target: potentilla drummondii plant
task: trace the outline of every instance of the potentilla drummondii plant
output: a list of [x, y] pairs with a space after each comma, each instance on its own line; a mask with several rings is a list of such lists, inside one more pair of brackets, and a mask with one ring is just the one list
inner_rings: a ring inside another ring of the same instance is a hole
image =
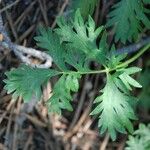
[[[86, 74], [100, 74], [102, 73], [106, 75], [106, 82], [104, 88], [100, 90], [99, 96], [96, 97], [94, 101], [94, 108], [91, 113], [91, 115], [97, 115], [99, 119], [98, 124], [101, 133], [108, 132], [114, 141], [116, 138], [116, 131], [126, 134], [126, 130], [131, 133], [133, 132], [133, 126], [131, 121], [137, 119], [133, 109], [130, 103], [135, 100], [135, 97], [131, 96], [132, 87], [141, 88], [141, 85], [131, 76], [142, 70], [139, 68], [134, 66], [130, 67], [129, 64], [136, 60], [140, 56], [150, 47], [150, 44], [145, 46], [131, 58], [127, 60], [127, 54], [123, 53], [117, 55], [114, 46], [108, 46], [106, 32], [103, 26], [97, 28], [93, 19], [89, 16], [85, 23], [78, 9], [72, 21], [68, 22], [61, 16], [57, 21], [58, 28], [54, 29], [40, 27], [39, 32], [40, 34], [35, 38], [37, 45], [43, 49], [52, 57], [54, 62], [57, 67], [54, 69], [47, 69], [33, 68], [27, 65], [23, 65], [6, 73], [7, 78], [4, 82], [6, 83], [5, 89], [10, 93], [13, 93], [13, 98], [16, 98], [21, 95], [26, 103], [31, 99], [33, 95], [38, 99], [40, 99], [42, 93], [41, 88], [42, 85], [47, 83], [52, 77], [56, 76], [60, 77], [53, 87], [52, 95], [46, 103], [49, 112], [61, 114], [61, 109], [73, 110], [71, 103], [72, 99], [71, 93], [79, 91], [79, 80]], [[103, 69], [91, 70], [88, 64], [92, 61], [96, 62]]]

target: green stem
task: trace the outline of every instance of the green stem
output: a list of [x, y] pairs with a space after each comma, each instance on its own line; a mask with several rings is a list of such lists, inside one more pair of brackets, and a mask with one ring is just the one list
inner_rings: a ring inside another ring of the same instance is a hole
[[121, 68], [125, 66], [126, 66], [134, 61], [138, 58], [146, 51], [150, 48], [150, 44], [147, 45], [143, 48], [136, 54], [130, 59], [125, 62], [124, 62], [116, 67], [116, 69]]
[[150, 48], [150, 44], [147, 45], [143, 48], [136, 54], [131, 58], [128, 60], [118, 65], [114, 68], [111, 69], [107, 68], [102, 70], [90, 71], [84, 71], [86, 72], [82, 71], [84, 72], [79, 71], [75, 72], [76, 71], [61, 72], [59, 73], [62, 74], [83, 74], [81, 75], [86, 74], [98, 74], [111, 72], [116, 70], [117, 69], [124, 67], [125, 67], [134, 61], [138, 58], [146, 51]]
[[82, 71], [84, 72], [78, 71], [72, 71], [64, 72], [60, 72], [60, 74], [83, 74], [81, 75], [88, 74], [93, 74], [106, 73], [106, 69], [103, 69], [103, 70], [89, 71]]

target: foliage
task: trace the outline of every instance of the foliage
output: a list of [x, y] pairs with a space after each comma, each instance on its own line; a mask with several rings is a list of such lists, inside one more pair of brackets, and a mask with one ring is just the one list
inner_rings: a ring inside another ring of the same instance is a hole
[[[17, 69], [12, 70], [6, 74], [7, 78], [5, 81], [6, 85], [5, 88], [9, 93], [13, 92], [17, 96], [22, 95], [25, 101], [29, 101], [32, 95], [38, 95], [38, 97], [41, 95], [40, 88], [43, 84], [53, 76], [57, 75], [60, 77], [54, 86], [51, 98], [47, 101], [47, 105], [50, 112], [56, 112], [60, 114], [62, 109], [66, 109], [72, 111], [71, 101], [72, 99], [71, 94], [78, 91], [79, 87], [79, 79], [85, 74], [96, 74], [105, 73], [107, 77], [106, 86], [101, 90], [102, 94], [95, 99], [95, 109], [91, 113], [91, 115], [99, 114], [99, 123], [98, 123], [100, 130], [103, 134], [107, 129], [113, 140], [116, 138], [116, 130], [122, 133], [126, 133], [126, 128], [129, 132], [133, 132], [133, 127], [131, 121], [136, 119], [133, 109], [130, 105], [130, 101], [135, 99], [130, 93], [132, 86], [140, 88], [141, 86], [138, 82], [131, 77], [131, 75], [142, 70], [137, 67], [129, 67], [128, 65], [135, 60], [150, 47], [150, 44], [145, 47], [138, 53], [129, 60], [125, 61], [126, 56], [125, 54], [113, 55], [115, 51], [114, 45], [109, 51], [106, 39], [106, 33], [102, 26], [97, 28], [93, 19], [89, 16], [85, 23], [83, 19], [79, 10], [77, 10], [73, 22], [68, 22], [63, 18], [59, 18], [57, 22], [58, 28], [53, 30], [40, 28], [40, 35], [35, 38], [37, 45], [44, 49], [49, 54], [53, 57], [54, 62], [58, 68], [53, 69], [49, 69], [45, 70], [36, 68], [32, 68], [28, 66], [22, 66]], [[91, 70], [88, 64], [93, 61], [103, 66], [104, 70]]]
[[135, 136], [129, 136], [129, 138], [127, 142], [126, 143], [128, 146], [124, 149], [127, 150], [138, 150], [136, 149], [143, 150], [149, 150], [150, 148], [150, 124], [146, 126], [144, 124], [140, 124], [139, 127], [140, 128], [136, 130], [133, 135]]
[[33, 96], [39, 99], [41, 95], [41, 87], [47, 80], [53, 76], [57, 75], [58, 73], [57, 71], [50, 69], [44, 69], [32, 68], [28, 66], [24, 65], [23, 65], [18, 68], [19, 69], [14, 69], [9, 72], [6, 73], [6, 77], [7, 76], [9, 80], [4, 80], [5, 84], [6, 82], [5, 89], [6, 89], [8, 93], [10, 93], [14, 92], [13, 97], [15, 100], [18, 96], [22, 96], [25, 102], [28, 102], [32, 97]]
[[146, 4], [150, 4], [150, 1], [148, 0], [144, 0], [142, 1]]
[[[120, 0], [117, 4], [113, 5], [112, 10], [109, 14], [109, 19], [107, 23], [107, 25], [108, 27], [113, 26], [115, 26], [115, 39], [116, 41], [121, 40], [121, 42], [125, 43], [127, 40], [132, 41], [132, 40], [136, 41], [138, 39], [139, 33], [140, 31], [141, 33], [143, 29], [143, 25], [148, 29], [150, 29], [150, 21], [147, 15], [145, 15], [150, 13], [144, 6], [142, 0]], [[145, 0], [144, 3], [148, 3], [149, 2]]]
[[69, 11], [73, 12], [71, 13], [73, 17], [74, 15], [76, 10], [79, 9], [80, 9], [82, 16], [84, 19], [87, 19], [88, 15], [92, 15], [94, 11], [94, 9], [98, 1], [99, 0], [71, 0], [69, 10]]
[[97, 47], [96, 42], [96, 40], [100, 34], [101, 33], [102, 33], [103, 28], [102, 26], [96, 29], [95, 29], [96, 27], [93, 19], [89, 16], [88, 20], [86, 24], [84, 24], [84, 21], [81, 15], [79, 9], [76, 13], [73, 24], [71, 25], [67, 24], [63, 18], [62, 17], [59, 21], [58, 19], [58, 24], [59, 28], [55, 30], [57, 34], [61, 36], [61, 41], [66, 43], [65, 46], [68, 47], [69, 45], [69, 49], [72, 48], [76, 51], [82, 52], [85, 56], [85, 61], [88, 60], [95, 60], [99, 59], [100, 63], [102, 61], [104, 61], [106, 52], [99, 48], [102, 47], [107, 47], [102, 42], [99, 47]]
[[138, 103], [139, 107], [143, 109], [143, 108], [146, 109], [150, 109], [150, 85], [149, 87], [150, 83], [150, 68], [147, 67], [141, 74], [139, 80], [139, 81], [141, 84], [143, 88], [142, 87], [142, 91], [139, 96], [139, 101]]
[[35, 37], [35, 40], [39, 42], [36, 44], [40, 47], [45, 49], [50, 56], [52, 56], [53, 59], [57, 66], [61, 69], [66, 69], [65, 62], [64, 64], [64, 59], [65, 55], [62, 47], [61, 46], [60, 41], [58, 37], [55, 33], [53, 33], [52, 29], [49, 28], [45, 29], [41, 27], [39, 28], [39, 32], [41, 35], [37, 37]]
[[74, 110], [73, 109], [70, 103], [70, 102], [72, 99], [70, 92], [72, 91], [73, 92], [77, 92], [79, 87], [78, 78], [80, 78], [80, 75], [78, 74], [70, 74], [68, 75], [62, 75], [58, 81], [55, 85], [53, 90], [53, 94], [48, 103], [48, 107], [50, 112], [58, 112], [56, 113], [61, 114], [61, 109], [66, 109], [70, 111]]
[[[131, 133], [133, 132], [133, 128], [131, 123], [130, 120], [131, 119], [135, 120], [137, 118], [136, 117], [131, 106], [130, 105], [130, 101], [134, 100], [134, 98], [130, 95], [128, 90], [131, 90], [130, 84], [131, 85], [135, 87], [140, 87], [139, 83], [129, 76], [128, 74], [132, 74], [141, 70], [140, 69], [132, 67], [127, 69], [122, 70], [118, 70], [117, 72], [112, 75], [108, 74], [107, 77], [107, 81], [105, 86], [103, 90], [101, 90], [102, 94], [102, 95], [97, 97], [94, 102], [98, 104], [95, 109], [90, 113], [93, 115], [100, 114], [99, 117], [99, 121], [98, 125], [101, 129], [101, 133], [104, 133], [107, 129], [110, 134], [112, 139], [116, 139], [116, 130], [122, 133], [126, 133], [125, 128]], [[121, 77], [124, 76], [123, 78]]]
[[[116, 139], [116, 132], [115, 130], [125, 133], [125, 128], [127, 128], [129, 132], [133, 133], [133, 129], [130, 119], [136, 119], [136, 118], [132, 109], [129, 103], [130, 100], [132, 100], [132, 98], [122, 93], [121, 92], [113, 80], [113, 76], [109, 75], [108, 74], [107, 81], [105, 88], [102, 91], [103, 94], [102, 95], [97, 97], [95, 101], [95, 103], [99, 103], [97, 107], [93, 110], [91, 114], [94, 115], [98, 113], [99, 115], [100, 113], [99, 119], [100, 117], [99, 121], [98, 126], [101, 127], [101, 133], [104, 133], [108, 128], [108, 132], [110, 133], [112, 139]], [[113, 96], [113, 101], [112, 99]]]

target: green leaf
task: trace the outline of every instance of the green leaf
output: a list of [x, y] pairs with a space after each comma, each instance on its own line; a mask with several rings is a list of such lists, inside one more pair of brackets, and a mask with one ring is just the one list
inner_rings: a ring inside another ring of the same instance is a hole
[[47, 103], [49, 109], [49, 113], [50, 112], [61, 114], [61, 109], [66, 109], [70, 111], [74, 110], [73, 109], [70, 103], [72, 100], [71, 92], [77, 92], [79, 87], [78, 78], [79, 80], [80, 76], [79, 74], [71, 74], [69, 75], [62, 75], [55, 85], [53, 90], [53, 94], [52, 96]]
[[76, 75], [72, 74], [71, 76], [71, 74], [67, 76], [66, 79], [66, 85], [65, 85], [67, 89], [73, 91], [73, 92], [77, 92], [79, 88], [78, 78], [81, 76], [78, 74]]
[[137, 97], [139, 98], [138, 105], [140, 109], [147, 109], [147, 111], [150, 107], [150, 85], [149, 87], [150, 83], [150, 70], [148, 67], [140, 74], [139, 79], [139, 81], [142, 86], [143, 87], [141, 92], [139, 96]]
[[150, 148], [150, 135], [149, 137], [150, 133], [150, 124], [146, 126], [144, 124], [140, 124], [138, 129], [135, 131], [133, 135], [135, 136], [129, 136], [127, 143], [126, 141], [127, 147], [126, 145], [125, 150], [139, 150], [137, 149], [142, 150], [149, 150]]
[[131, 75], [138, 72], [142, 71], [142, 69], [138, 67], [132, 67], [128, 68], [123, 68], [116, 71], [123, 71], [127, 73], [129, 75]]
[[66, 70], [66, 67], [64, 62], [65, 52], [62, 46], [61, 45], [60, 40], [56, 34], [51, 30], [53, 29], [48, 28], [46, 29], [42, 27], [40, 27], [39, 30], [40, 35], [35, 37], [34, 39], [37, 41], [37, 45], [42, 48], [46, 50], [47, 50], [47, 52], [53, 59], [53, 60], [56, 64], [61, 70]]
[[[129, 41], [133, 40], [137, 40], [138, 37], [140, 32], [142, 31], [143, 27], [142, 25], [143, 24], [147, 28], [149, 29], [150, 27], [150, 21], [148, 17], [147, 15], [146, 17], [146, 11], [143, 5], [143, 4], [142, 0], [120, 0], [118, 3], [113, 6], [113, 10], [110, 12], [109, 17], [107, 24], [108, 27], [113, 26], [115, 26], [115, 39], [116, 41], [121, 40], [121, 42], [125, 43], [128, 39]], [[142, 24], [140, 23], [142, 22]]]
[[124, 81], [125, 80], [131, 85], [135, 87], [140, 88], [142, 87], [137, 81], [130, 77], [127, 73], [124, 73], [120, 75], [120, 79], [122, 76]]
[[22, 96], [25, 102], [26, 102], [30, 101], [33, 96], [37, 98], [38, 100], [40, 97], [42, 92], [41, 91], [41, 86], [48, 81], [48, 79], [58, 74], [58, 72], [54, 70], [50, 69], [46, 69], [32, 68], [28, 66], [24, 65], [23, 65], [16, 69], [12, 69], [11, 71], [7, 72], [6, 73], [7, 79], [3, 81], [6, 83], [5, 88], [7, 91], [7, 93], [13, 93], [13, 97], [16, 99], [18, 96]]
[[[75, 49], [76, 51], [84, 53], [86, 56], [86, 60], [96, 60], [101, 63], [103, 64], [104, 63], [104, 59], [106, 59], [106, 53], [105, 49], [101, 49], [107, 46], [105, 41], [101, 42], [100, 48], [97, 47], [96, 41], [98, 37], [102, 33], [103, 29], [103, 27], [102, 26], [96, 29], [96, 26], [94, 21], [90, 16], [85, 24], [81, 15], [79, 10], [77, 10], [75, 15], [74, 22], [73, 20], [72, 25], [68, 24], [67, 23], [63, 18], [58, 19], [57, 23], [58, 23], [59, 26], [60, 27], [55, 30], [58, 35], [60, 35], [62, 41], [65, 45], [66, 48], [67, 46], [72, 49]], [[105, 40], [105, 38], [102, 39]]]
[[109, 53], [111, 54], [109, 55], [108, 56], [107, 64], [108, 68], [114, 68], [118, 65], [122, 63], [122, 59], [123, 61], [125, 59], [127, 55], [125, 54], [116, 55], [114, 54], [116, 50], [115, 46], [113, 44], [111, 48], [111, 49]]
[[67, 53], [66, 52], [65, 62], [75, 68], [76, 70], [81, 71], [89, 71], [88, 61], [84, 61], [86, 60], [86, 57], [84, 53], [82, 52], [76, 51], [78, 50], [71, 48], [73, 47], [68, 46], [66, 48], [65, 46]]
[[123, 82], [119, 79], [118, 78], [114, 78], [114, 82], [119, 89], [126, 94], [129, 95], [129, 92], [127, 88]]
[[[119, 76], [119, 77], [129, 90], [131, 90], [131, 87], [129, 86], [131, 85], [138, 88], [141, 88], [142, 86], [135, 80], [129, 76], [128, 74], [125, 72]], [[129, 85], [129, 84], [131, 84]]]
[[124, 149], [127, 150], [135, 150], [139, 149], [142, 150], [146, 150], [143, 144], [143, 140], [141, 140], [136, 137], [135, 138], [131, 136], [129, 136], [129, 138], [127, 142], [126, 142], [129, 146]]
[[71, 16], [74, 16], [74, 12], [75, 13], [77, 9], [80, 9], [81, 13], [83, 18], [86, 19], [88, 16], [93, 14], [94, 10], [95, 7], [98, 1], [99, 0], [72, 0], [71, 3], [70, 8], [69, 6], [69, 11], [73, 12], [71, 14]]
[[107, 80], [106, 86], [104, 88], [102, 93], [104, 93], [99, 97], [96, 98], [97, 103], [99, 98], [99, 103], [95, 109], [91, 112], [91, 115], [94, 115], [99, 114], [99, 120], [98, 125], [101, 131], [101, 133], [103, 133], [107, 130], [113, 140], [117, 139], [116, 138], [116, 131], [118, 131], [124, 133], [125, 133], [125, 129], [132, 133], [133, 132], [133, 128], [132, 124], [130, 120], [132, 119], [132, 120], [136, 119], [132, 108], [129, 103], [130, 100], [132, 100], [132, 97], [128, 96], [119, 90], [117, 86], [115, 85], [113, 77], [114, 76], [108, 75]]
[[146, 4], [150, 4], [150, 0], [144, 0], [142, 1]]
[[124, 84], [128, 90], [132, 90], [132, 89], [129, 83], [126, 78], [126, 75], [125, 74], [121, 74], [119, 77]]

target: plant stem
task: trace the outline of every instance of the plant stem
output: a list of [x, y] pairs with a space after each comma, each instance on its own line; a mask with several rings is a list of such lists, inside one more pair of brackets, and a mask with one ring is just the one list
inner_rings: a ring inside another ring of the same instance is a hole
[[83, 74], [81, 75], [86, 74], [98, 74], [111, 72], [116, 70], [117, 69], [124, 67], [125, 67], [136, 60], [138, 58], [146, 51], [150, 48], [150, 44], [147, 45], [143, 48], [136, 54], [131, 58], [128, 60], [122, 63], [111, 69], [107, 68], [102, 70], [90, 71], [84, 71], [86, 72], [82, 71], [84, 72], [80, 71], [72, 71], [64, 72], [60, 72], [60, 74]]
[[143, 48], [136, 54], [130, 59], [121, 64], [116, 67], [116, 69], [119, 68], [123, 67], [131, 63], [141, 56], [142, 54], [150, 48], [150, 44], [147, 45]]

